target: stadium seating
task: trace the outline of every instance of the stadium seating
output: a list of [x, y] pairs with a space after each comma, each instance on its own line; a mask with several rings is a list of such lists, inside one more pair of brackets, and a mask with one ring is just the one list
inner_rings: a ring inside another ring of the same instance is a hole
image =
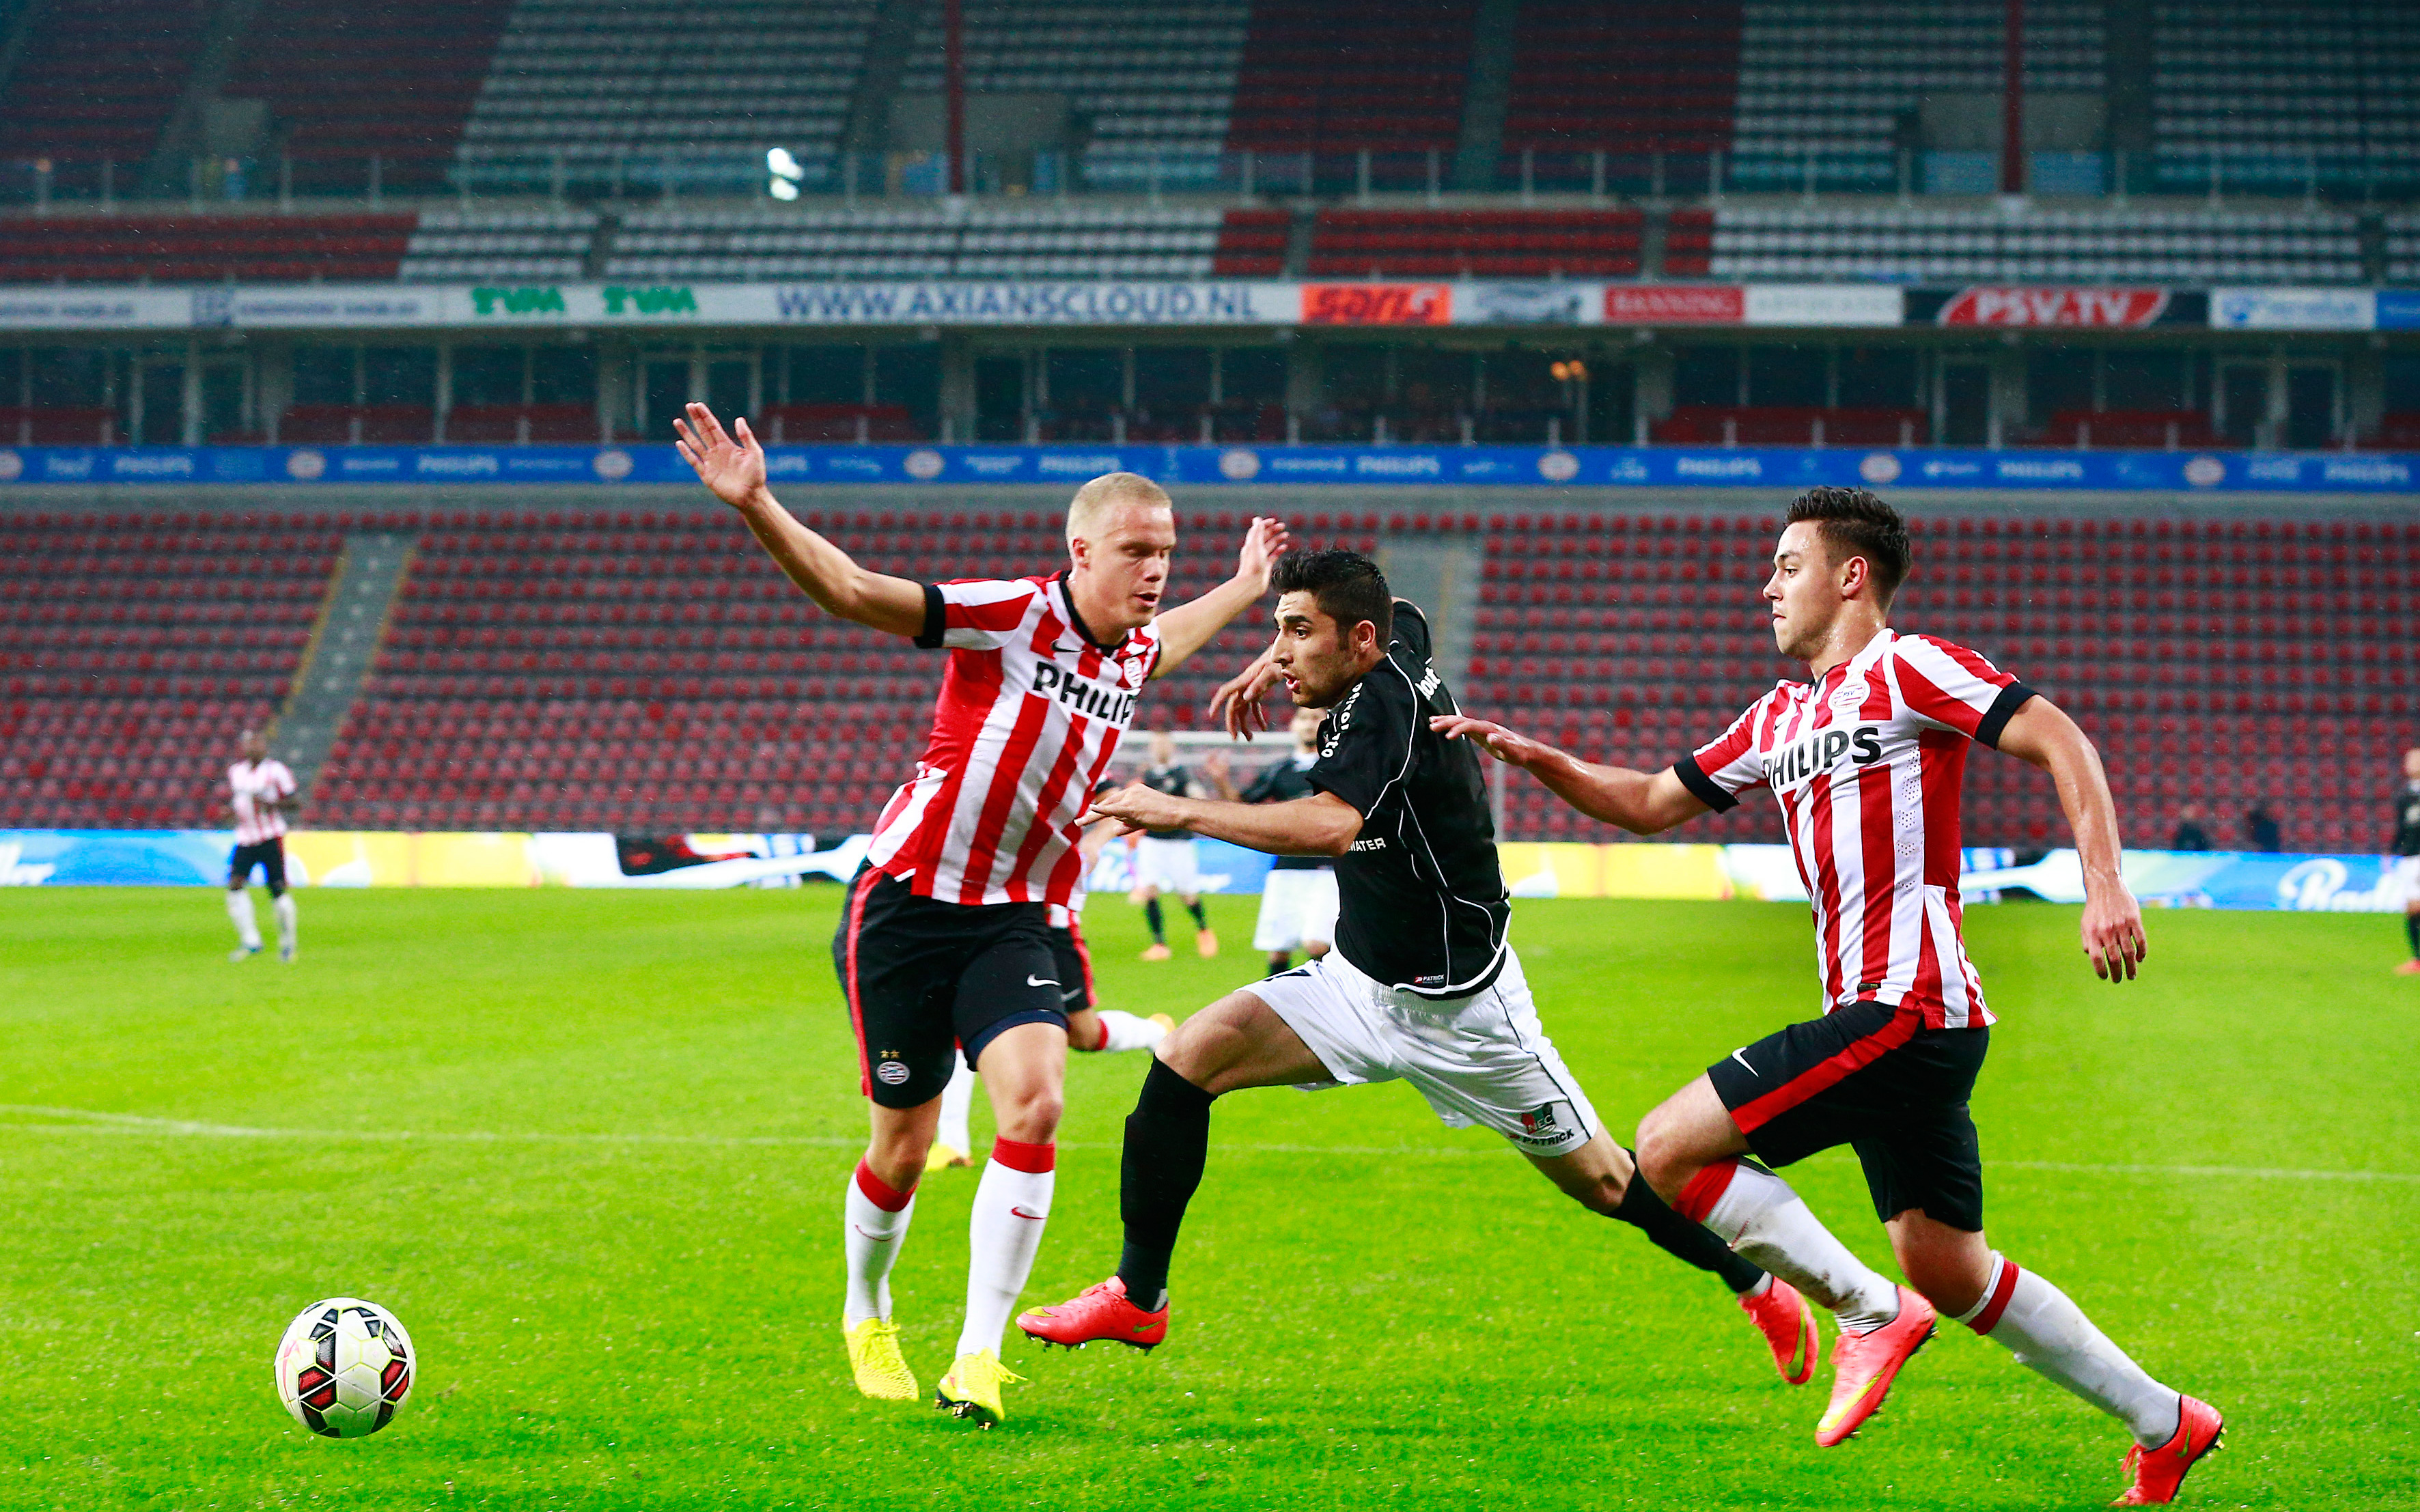
[[0, 512], [0, 827], [217, 827], [225, 824], [223, 776], [241, 728], [265, 726], [287, 695], [329, 588], [342, 535], [331, 521], [305, 516], [268, 520], [230, 514], [53, 514]]
[[[113, 160], [123, 188], [157, 147], [160, 134], [184, 88], [208, 12], [200, 5], [159, 4], [154, 0], [71, 0], [29, 15], [30, 37], [0, 97], [0, 159], [50, 159], [64, 184], [98, 185], [100, 162]], [[89, 45], [95, 37], [107, 39], [106, 45]]]
[[634, 183], [706, 185], [740, 193], [762, 186], [765, 151], [781, 145], [822, 177], [838, 147], [875, 7], [871, 0], [833, 0], [809, 7], [770, 0], [731, 0], [706, 17], [678, 8], [635, 8], [601, 0], [518, 0], [495, 49], [493, 64], [462, 131], [459, 160], [482, 184], [545, 186], [558, 158], [584, 183], [611, 175]]
[[1313, 277], [1464, 277], [1635, 276], [1639, 270], [1644, 217], [1640, 211], [1451, 210], [1401, 211], [1323, 209], [1316, 216], [1308, 270]]
[[2388, 282], [2407, 285], [2420, 283], [2420, 216], [2409, 211], [2383, 216], [2381, 223], [2385, 258], [2385, 275]]
[[622, 220], [608, 263], [608, 276], [619, 278], [1199, 278], [1211, 273], [1222, 216], [1217, 208], [1043, 204], [1026, 208], [986, 207], [954, 215], [941, 207], [859, 210], [777, 207], [759, 209], [690, 209], [674, 207], [633, 212]]
[[1719, 445], [1913, 446], [1926, 443], [1930, 439], [1931, 417], [1920, 409], [1867, 409], [1804, 407], [1729, 407], [1694, 405], [1676, 407], [1669, 416], [1650, 424], [1651, 440], [1660, 444]]
[[2420, 72], [2420, 11], [2398, 4], [2319, 5], [2298, 0], [2161, 0], [2156, 68], [2152, 83], [2158, 182], [2169, 189], [2202, 189], [2216, 176], [2221, 185], [2276, 191], [2317, 182], [2351, 191], [2420, 180], [2420, 99], [2411, 83]]
[[1233, 148], [1327, 157], [1366, 151], [1390, 159], [1373, 173], [1376, 183], [1424, 181], [1427, 168], [1404, 160], [1435, 151], [1450, 161], [1458, 142], [1476, 0], [1450, 0], [1413, 11], [1377, 0], [1343, 0], [1315, 7], [1261, 0], [1254, 5], [1237, 80], [1228, 143]]
[[414, 227], [411, 214], [354, 214], [280, 217], [77, 215], [0, 220], [0, 283], [40, 283], [386, 280], [395, 277]]
[[[1895, 131], [1927, 94], [1996, 94], [2003, 82], [2006, 7], [1997, 0], [1885, 0], [1853, 7], [1805, 0], [1745, 0], [1742, 6], [1736, 117], [1727, 176], [1740, 186], [1802, 187], [1811, 159], [1823, 187], [1882, 188], [1897, 182], [1901, 167]], [[2102, 25], [2099, 0], [2030, 0], [2025, 20], [2025, 88], [2030, 93], [2100, 91], [2104, 87]]]
[[598, 217], [589, 210], [539, 208], [451, 210], [423, 209], [411, 233], [398, 272], [404, 280], [455, 281], [481, 279], [573, 280], [582, 277], [598, 230]]
[[[1119, 5], [1101, 0], [970, 0], [962, 7], [966, 87], [970, 93], [1060, 97], [1078, 123], [1090, 122], [1082, 145], [1081, 181], [1089, 188], [1138, 192], [1150, 188], [1204, 187], [1217, 181], [1249, 8], [1246, 0], [1164, 0]], [[927, 6], [902, 83], [902, 91], [933, 97], [943, 89], [941, 7]]]
[[1519, 170], [1513, 159], [1523, 149], [1544, 154], [1599, 151], [1637, 159], [1653, 153], [1703, 155], [1730, 146], [1740, 52], [1740, 6], [1734, 2], [1681, 8], [1644, 0], [1530, 0], [1520, 7], [1512, 82], [1503, 137], [1508, 159], [1498, 172], [1508, 181]]
[[[2352, 215], [2319, 210], [2259, 212], [2187, 210], [2036, 208], [2017, 217], [1988, 210], [1898, 207], [1756, 207], [1727, 205], [1711, 213], [1711, 255], [1705, 270], [1719, 278], [1957, 280], [1984, 279], [2149, 282], [2271, 281], [2302, 284], [2351, 284], [2363, 278], [2359, 224]], [[1668, 253], [1667, 271], [1686, 272]], [[1710, 223], [1693, 218], [1692, 230]]]
[[106, 407], [84, 406], [58, 406], [54, 407], [0, 407], [0, 444], [33, 445], [109, 445], [123, 438], [116, 410]]
[[1292, 222], [1291, 211], [1267, 209], [1230, 209], [1221, 220], [1213, 260], [1213, 272], [1220, 276], [1248, 277], [1277, 277], [1283, 271]]
[[[939, 683], [936, 656], [816, 613], [724, 514], [691, 512], [445, 517], [428, 522], [364, 702], [345, 729], [314, 802], [314, 822], [328, 827], [620, 829], [638, 832], [750, 827], [835, 836], [863, 831], [911, 767]], [[1064, 563], [1063, 525], [1056, 513], [980, 511], [946, 520], [908, 511], [807, 517], [867, 561], [912, 577], [1024, 576]], [[1266, 643], [1264, 625], [1233, 626], [1198, 659], [1156, 687], [1147, 721], [1202, 729], [1210, 691]], [[1188, 598], [1224, 578], [1247, 517], [1225, 513], [1187, 517], [1171, 592]], [[1373, 548], [1375, 518], [1301, 521], [1310, 538]]]
[[2055, 411], [2040, 435], [2028, 439], [2028, 444], [2056, 447], [2171, 450], [2219, 446], [2224, 443], [2212, 428], [2209, 414], [2198, 410], [2093, 410], [2078, 409]]
[[[1977, 649], [2074, 713], [2103, 749], [2130, 843], [2160, 844], [2185, 802], [2213, 810], [2219, 844], [2238, 844], [2230, 816], [2264, 798], [2286, 822], [2288, 848], [2376, 850], [2387, 840], [2378, 804], [2420, 708], [2420, 681], [2403, 649], [2415, 635], [2411, 593], [2420, 578], [2420, 526], [2406, 521], [1917, 517], [1916, 567], [1893, 616], [1901, 630], [1939, 634]], [[1755, 592], [1766, 573], [1774, 525], [1763, 517], [1578, 514], [1497, 517], [1488, 522], [1486, 568], [1465, 703], [1599, 758], [1654, 768], [1711, 738], [1743, 707], [1797, 669], [1776, 656]], [[2039, 847], [2064, 842], [2065, 826], [2046, 781], [2018, 763], [1978, 753], [1968, 766], [1968, 843]], [[1530, 839], [1609, 838], [1530, 783], [1507, 787], [1508, 833]], [[1772, 841], [1781, 835], [1769, 799], [1692, 823], [1685, 838]]]
[[368, 159], [378, 156], [382, 188], [405, 193], [439, 188], [491, 62], [511, 0], [418, 0], [407, 7], [372, 0], [265, 0], [252, 23], [222, 95], [266, 101], [297, 190], [366, 188]]

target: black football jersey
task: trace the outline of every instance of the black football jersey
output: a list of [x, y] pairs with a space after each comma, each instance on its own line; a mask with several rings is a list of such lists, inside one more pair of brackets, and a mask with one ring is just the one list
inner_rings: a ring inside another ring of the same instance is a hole
[[2397, 798], [2396, 826], [2394, 854], [2398, 856], [2420, 856], [2420, 784], [2411, 784]]
[[[1171, 764], [1149, 767], [1140, 779], [1144, 785], [1165, 795], [1182, 797], [1201, 797], [1205, 795], [1202, 788], [1182, 764]], [[1165, 840], [1190, 839], [1189, 830], [1146, 830], [1147, 838]]]
[[1504, 964], [1511, 904], [1495, 849], [1492, 818], [1480, 756], [1470, 741], [1446, 739], [1430, 730], [1429, 717], [1459, 711], [1432, 666], [1430, 628], [1418, 608], [1398, 599], [1388, 656], [1336, 704], [1322, 726], [1319, 759], [1307, 775], [1311, 785], [1349, 804], [1364, 817], [1359, 835], [1336, 864], [1341, 910], [1335, 944], [1347, 962], [1376, 981], [1439, 998], [1466, 996], [1492, 984]]

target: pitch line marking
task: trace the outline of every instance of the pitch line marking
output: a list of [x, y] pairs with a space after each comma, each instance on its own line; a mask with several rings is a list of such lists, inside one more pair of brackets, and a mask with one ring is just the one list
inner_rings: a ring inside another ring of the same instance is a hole
[[[37, 1123], [0, 1121], [0, 1133], [112, 1134], [139, 1136], [390, 1143], [617, 1145], [681, 1147], [856, 1149], [865, 1142], [858, 1135], [722, 1135], [471, 1131], [436, 1132], [265, 1128], [45, 1105], [0, 1104], [0, 1117], [32, 1117], [59, 1121]], [[2193, 1165], [2111, 1164], [1996, 1159], [1989, 1168], [2083, 1174], [2420, 1184], [2420, 1173]], [[1214, 1151], [1369, 1157], [1452, 1157], [1509, 1153], [1509, 1146], [1388, 1147], [1268, 1143], [1214, 1145]], [[1111, 1152], [1122, 1147], [1109, 1142], [1062, 1141], [1061, 1149]], [[1847, 1156], [1818, 1157], [1819, 1161], [1846, 1163]]]

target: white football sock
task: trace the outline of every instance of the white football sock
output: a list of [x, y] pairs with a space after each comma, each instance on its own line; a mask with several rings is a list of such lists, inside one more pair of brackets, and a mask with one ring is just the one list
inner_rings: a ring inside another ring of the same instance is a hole
[[275, 899], [272, 907], [283, 949], [290, 953], [297, 945], [298, 915], [295, 901], [291, 894], [287, 893]]
[[1148, 1019], [1121, 1011], [1100, 1010], [1097, 1014], [1105, 1029], [1104, 1041], [1100, 1048], [1105, 1054], [1151, 1049], [1163, 1040], [1169, 1032], [1166, 1027]]
[[1732, 1159], [1712, 1165], [1690, 1180], [1674, 1208], [1713, 1230], [1744, 1257], [1790, 1282], [1809, 1298], [1833, 1311], [1842, 1332], [1859, 1335], [1891, 1321], [1899, 1312], [1897, 1286], [1860, 1261], [1820, 1223], [1786, 1181], [1771, 1172]]
[[845, 1201], [845, 1250], [847, 1271], [844, 1320], [850, 1326], [871, 1318], [890, 1318], [892, 1306], [888, 1278], [912, 1218], [914, 1194], [900, 1194], [879, 1180], [861, 1161], [848, 1182]]
[[2180, 1425], [2180, 1398], [2177, 1392], [2151, 1378], [2108, 1338], [2054, 1285], [1994, 1254], [1991, 1279], [1975, 1306], [1957, 1319], [2009, 1348], [2018, 1361], [2125, 1423], [2140, 1446], [2154, 1449], [2173, 1438]]
[[960, 1052], [954, 1052], [955, 1068], [941, 1095], [937, 1141], [964, 1154], [971, 1154], [972, 1145], [970, 1130], [970, 1119], [976, 1075]]
[[1039, 1247], [1055, 1184], [1055, 1144], [1025, 1144], [999, 1137], [980, 1180], [970, 1222], [970, 1263], [966, 1319], [956, 1350], [958, 1356], [999, 1348]]
[[226, 910], [236, 929], [240, 943], [246, 949], [259, 949], [262, 943], [256, 921], [255, 906], [248, 890], [231, 890], [226, 893]]

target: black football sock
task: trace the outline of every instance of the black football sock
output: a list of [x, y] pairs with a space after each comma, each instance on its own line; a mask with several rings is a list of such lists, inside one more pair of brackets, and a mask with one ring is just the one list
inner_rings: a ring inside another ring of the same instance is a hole
[[1208, 927], [1203, 903], [1197, 898], [1184, 903], [1193, 919], [1197, 930], [1206, 930]]
[[1165, 944], [1165, 938], [1163, 912], [1158, 898], [1155, 896], [1145, 901], [1144, 908], [1146, 922], [1155, 944]]
[[1712, 1231], [1674, 1211], [1658, 1196], [1636, 1167], [1636, 1152], [1624, 1151], [1632, 1156], [1634, 1170], [1621, 1203], [1611, 1216], [1639, 1228], [1659, 1247], [1688, 1264], [1716, 1274], [1736, 1294], [1745, 1293], [1765, 1278], [1766, 1273], [1732, 1251]]
[[2413, 959], [2420, 959], [2420, 913], [2407, 913], [2406, 918], [2407, 935], [2410, 941]]
[[1122, 1155], [1121, 1208], [1125, 1240], [1117, 1273], [1132, 1304], [1152, 1312], [1165, 1305], [1168, 1272], [1184, 1213], [1202, 1179], [1206, 1160], [1212, 1097], [1154, 1057], [1137, 1107], [1126, 1121]]

